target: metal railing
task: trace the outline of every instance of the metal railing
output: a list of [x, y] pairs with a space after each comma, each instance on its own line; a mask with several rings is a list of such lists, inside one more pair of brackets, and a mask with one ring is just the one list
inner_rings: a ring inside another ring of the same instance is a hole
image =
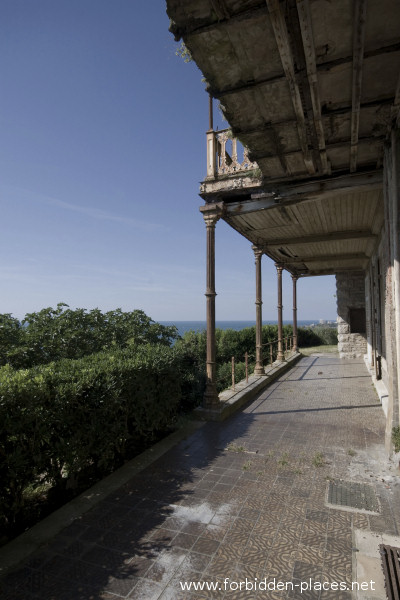
[[[268, 348], [266, 355], [263, 356], [263, 363], [269, 364], [271, 367], [277, 358], [278, 354], [278, 346], [279, 340], [277, 339], [261, 345]], [[294, 335], [290, 335], [282, 338], [282, 350], [285, 356], [293, 350], [294, 342]], [[236, 373], [235, 370], [237, 359], [238, 358], [232, 355], [231, 362], [232, 382], [231, 389], [235, 392], [235, 377]], [[247, 351], [244, 358], [245, 360], [245, 373], [246, 383], [248, 383], [249, 377], [249, 354]]]
[[[278, 348], [279, 340], [277, 339], [270, 342], [266, 342], [268, 343], [263, 344], [263, 348], [268, 347], [267, 353], [267, 357], [263, 359], [263, 365], [266, 361], [271, 367], [277, 358], [278, 354]], [[294, 342], [294, 335], [283, 337], [282, 342], [282, 350], [285, 356], [289, 352], [291, 352], [293, 348]]]
[[[232, 370], [232, 388], [234, 392], [235, 390], [235, 358], [233, 355], [231, 360]], [[249, 372], [248, 365], [248, 363], [249, 355], [247, 351], [245, 354], [245, 375], [246, 383], [248, 383]]]

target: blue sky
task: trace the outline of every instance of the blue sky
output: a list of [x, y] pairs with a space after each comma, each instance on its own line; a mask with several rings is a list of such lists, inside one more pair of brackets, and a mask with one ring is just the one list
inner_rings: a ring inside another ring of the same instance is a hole
[[[177, 45], [169, 32], [164, 0], [2, 0], [0, 7], [0, 69], [2, 88], [0, 95], [0, 257], [1, 313], [12, 313], [17, 316], [65, 301], [72, 307], [133, 310], [139, 307], [156, 320], [205, 320], [205, 226], [198, 209], [202, 202], [197, 191], [206, 171], [205, 134], [208, 124], [208, 101], [197, 65], [184, 63], [175, 53]], [[217, 320], [254, 319], [254, 258], [249, 242], [220, 221], [216, 230], [216, 257]], [[303, 279], [298, 283], [299, 319], [336, 318], [335, 281], [333, 276]], [[263, 258], [263, 318], [276, 319], [276, 276], [272, 260]], [[291, 278], [284, 273], [284, 319], [291, 319]]]

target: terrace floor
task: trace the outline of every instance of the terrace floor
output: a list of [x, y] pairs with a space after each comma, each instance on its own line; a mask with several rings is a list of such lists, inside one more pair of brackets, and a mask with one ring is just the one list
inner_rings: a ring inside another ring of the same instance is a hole
[[[384, 452], [384, 416], [363, 360], [341, 360], [334, 354], [307, 356], [263, 392], [245, 409], [223, 423], [206, 423], [189, 438], [175, 446], [90, 511], [70, 525], [2, 582], [0, 592], [2, 600], [75, 600], [131, 598], [143, 600], [197, 600], [207, 598], [238, 600], [298, 598], [343, 600], [354, 597], [350, 591], [300, 590], [301, 582], [343, 582], [349, 588], [356, 577], [355, 558], [361, 549], [358, 544], [370, 545], [381, 534], [397, 536], [400, 528], [400, 488], [397, 466], [386, 460]], [[378, 499], [372, 511], [327, 505], [327, 487], [341, 480], [367, 484]], [[181, 584], [208, 582], [222, 589], [213, 591], [182, 591]], [[249, 586], [265, 579], [270, 591], [234, 589], [247, 580]], [[293, 583], [281, 591], [273, 590], [274, 582]], [[374, 579], [374, 571], [365, 570], [365, 582]], [[371, 590], [365, 598], [382, 598]]]

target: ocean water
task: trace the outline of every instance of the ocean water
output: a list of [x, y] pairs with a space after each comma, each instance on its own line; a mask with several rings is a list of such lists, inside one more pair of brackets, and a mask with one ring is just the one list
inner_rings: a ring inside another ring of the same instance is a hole
[[[186, 332], [191, 330], [196, 331], [202, 331], [206, 329], [206, 321], [160, 321], [160, 324], [169, 326], [174, 325], [177, 327], [179, 335], [183, 335]], [[255, 321], [220, 321], [216, 320], [216, 327], [222, 329], [227, 329], [240, 330], [246, 328], [255, 326]], [[318, 324], [320, 320], [298, 320], [298, 326], [303, 327]], [[263, 321], [263, 325], [277, 325], [277, 321]], [[292, 321], [284, 319], [283, 324], [292, 324]], [[335, 322], [335, 318], [331, 320]]]

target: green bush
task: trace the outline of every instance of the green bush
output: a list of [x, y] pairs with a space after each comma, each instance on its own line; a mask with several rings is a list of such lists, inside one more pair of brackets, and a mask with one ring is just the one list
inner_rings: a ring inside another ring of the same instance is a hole
[[[217, 368], [217, 389], [218, 393], [232, 386], [232, 366], [231, 362], [229, 363], [224, 363]], [[235, 362], [235, 383], [237, 383], [246, 378], [245, 362]], [[254, 369], [254, 364], [249, 365], [249, 375]]]
[[10, 364], [16, 368], [29, 368], [33, 366], [63, 359], [78, 359], [103, 350], [135, 346], [146, 343], [155, 343], [169, 346], [178, 336], [176, 327], [171, 326], [167, 327], [156, 323], [141, 310], [135, 310], [131, 312], [124, 312], [120, 309], [103, 313], [98, 309], [87, 311], [83, 309], [70, 310], [65, 303], [59, 303], [56, 309], [49, 307], [38, 312], [28, 313], [21, 323], [9, 315], [0, 315], [0, 364]]
[[24, 507], [24, 493], [27, 488], [45, 484], [61, 494], [69, 487], [77, 487], [91, 476], [98, 478], [122, 464], [132, 448], [139, 450], [160, 431], [167, 431], [174, 422], [181, 396], [181, 387], [179, 357], [173, 349], [158, 345], [146, 345], [134, 350], [130, 349], [99, 353], [77, 360], [64, 360], [26, 370], [15, 371], [8, 365], [0, 368], [0, 418], [2, 425], [0, 433], [0, 477], [2, 484], [0, 490], [0, 518], [5, 529], [13, 526]]
[[182, 338], [178, 339], [174, 346], [174, 350], [178, 358], [180, 374], [182, 395], [180, 410], [185, 413], [191, 410], [202, 402], [206, 383], [206, 332], [201, 332], [187, 331]]
[[333, 327], [321, 326], [317, 326], [312, 328], [309, 327], [305, 328], [298, 328], [298, 343], [299, 347], [308, 347], [322, 345], [333, 345], [337, 344], [337, 329]]

